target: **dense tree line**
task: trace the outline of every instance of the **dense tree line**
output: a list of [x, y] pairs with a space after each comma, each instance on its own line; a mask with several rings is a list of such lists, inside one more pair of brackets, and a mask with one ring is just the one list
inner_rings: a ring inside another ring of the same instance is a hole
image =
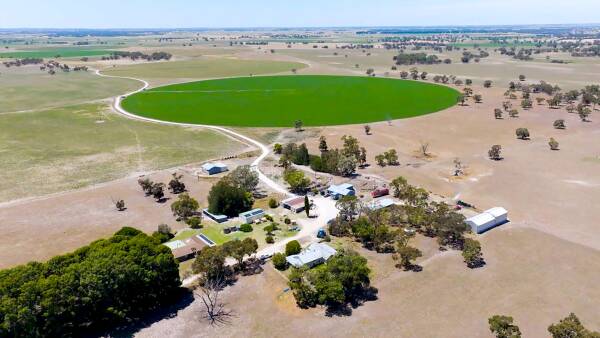
[[150, 61], [169, 60], [172, 58], [172, 54], [165, 52], [154, 52], [151, 54], [146, 54], [142, 52], [136, 51], [132, 52], [126, 51], [116, 51], [107, 56], [103, 56], [101, 60], [117, 60], [123, 58], [128, 58], [132, 60], [138, 60], [140, 59]]
[[425, 64], [438, 64], [442, 62], [436, 55], [429, 55], [425, 53], [400, 53], [392, 58], [394, 59], [396, 65], [404, 65]]
[[81, 336], [91, 331], [100, 330], [133, 321], [148, 311], [158, 308], [171, 299], [180, 286], [178, 266], [170, 250], [158, 241], [133, 228], [123, 228], [108, 239], [99, 240], [72, 253], [55, 257], [44, 263], [35, 262], [9, 269], [0, 271], [0, 337], [56, 337]]

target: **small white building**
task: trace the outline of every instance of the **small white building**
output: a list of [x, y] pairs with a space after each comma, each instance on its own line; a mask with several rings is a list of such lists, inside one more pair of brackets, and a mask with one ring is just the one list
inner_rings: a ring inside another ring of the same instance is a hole
[[508, 213], [506, 209], [499, 207], [494, 207], [479, 214], [474, 216], [467, 219], [466, 222], [471, 228], [474, 233], [480, 234], [495, 227], [508, 222]]
[[259, 220], [265, 216], [265, 214], [264, 210], [260, 209], [255, 209], [245, 212], [239, 214], [239, 218], [240, 218], [242, 222], [249, 224], [253, 223], [255, 220]]
[[297, 268], [305, 266], [310, 268], [323, 263], [336, 254], [336, 250], [328, 245], [324, 243], [314, 243], [310, 245], [299, 254], [286, 257], [286, 261], [291, 265]]

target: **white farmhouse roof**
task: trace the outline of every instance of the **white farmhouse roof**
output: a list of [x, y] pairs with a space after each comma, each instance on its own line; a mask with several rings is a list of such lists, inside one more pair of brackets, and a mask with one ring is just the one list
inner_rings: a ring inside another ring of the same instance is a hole
[[169, 249], [173, 250], [187, 246], [186, 245], [186, 243], [184, 241], [180, 240], [174, 240], [176, 241], [172, 241], [164, 243], [164, 245], [168, 247]]
[[497, 218], [508, 214], [507, 210], [501, 207], [495, 207], [484, 211], [484, 213], [488, 213]]
[[331, 257], [336, 254], [336, 250], [326, 244], [322, 243], [313, 243], [303, 250], [300, 254], [288, 256], [286, 259], [288, 263], [296, 267], [299, 267], [307, 265], [311, 265], [315, 262], [320, 260], [325, 261]]
[[495, 217], [491, 214], [487, 212], [482, 213], [469, 218], [465, 221], [470, 222], [478, 226], [481, 226], [495, 221]]

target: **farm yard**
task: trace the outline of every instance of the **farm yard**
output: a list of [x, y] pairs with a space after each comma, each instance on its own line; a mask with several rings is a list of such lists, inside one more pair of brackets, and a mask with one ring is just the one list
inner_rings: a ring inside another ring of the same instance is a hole
[[[597, 83], [600, 65], [597, 58], [574, 57], [564, 51], [533, 54], [531, 61], [518, 60], [494, 50], [502, 47], [535, 48], [537, 42], [525, 38], [509, 43], [465, 38], [452, 40], [453, 50], [435, 51], [424, 45], [422, 51], [451, 59], [451, 63], [396, 65], [397, 49], [359, 47], [387, 37], [327, 31], [317, 38], [275, 38], [252, 32], [252, 40], [232, 32], [209, 32], [205, 41], [183, 32], [173, 33], [178, 39], [162, 41], [156, 36], [109, 38], [109, 47], [85, 48], [89, 51], [113, 50], [173, 53], [171, 61], [100, 60], [100, 53], [83, 62], [78, 54], [63, 62], [90, 66], [89, 72], [47, 74], [30, 65], [0, 70], [0, 230], [0, 267], [7, 268], [33, 260], [44, 261], [110, 235], [125, 225], [153, 234], [159, 224], [169, 226], [178, 241], [201, 233], [220, 246], [236, 239], [254, 239], [258, 242], [257, 256], [270, 254], [265, 224], [255, 225], [252, 232], [224, 233], [224, 227], [242, 225], [236, 220], [221, 225], [204, 218], [200, 229], [192, 229], [170, 209], [179, 196], [169, 192], [158, 202], [140, 189], [140, 177], [166, 184], [176, 171], [201, 209], [209, 206], [208, 194], [227, 175], [197, 176], [201, 162], [224, 161], [231, 168], [255, 164], [265, 150], [233, 133], [240, 133], [265, 145], [269, 154], [256, 167], [275, 184], [289, 189], [286, 169], [300, 170], [311, 181], [327, 184], [354, 183], [359, 201], [369, 206], [372, 191], [400, 176], [426, 190], [434, 201], [445, 201], [454, 207], [459, 200], [473, 204], [476, 209], [456, 211], [465, 214], [503, 205], [509, 212], [510, 222], [481, 235], [466, 234], [481, 243], [485, 265], [468, 269], [459, 250], [443, 249], [436, 239], [420, 233], [409, 241], [423, 253], [414, 261], [423, 271], [402, 271], [391, 253], [371, 251], [356, 238], [331, 236], [329, 244], [337, 250], [350, 248], [368, 260], [370, 284], [378, 290], [376, 299], [359, 304], [345, 315], [327, 313], [325, 307], [299, 308], [289, 285], [290, 271], [277, 271], [268, 260], [259, 275], [241, 275], [220, 293], [233, 315], [228, 325], [214, 326], [199, 318], [203, 307], [199, 297], [170, 316], [146, 322], [133, 333], [140, 337], [173, 336], [388, 336], [390, 331], [399, 336], [490, 336], [488, 318], [498, 313], [513, 316], [524, 337], [547, 337], [547, 327], [574, 311], [588, 329], [600, 331], [598, 279], [600, 256], [600, 215], [595, 208], [600, 200], [600, 132], [597, 106], [590, 104], [587, 120], [576, 111], [568, 112], [566, 98], [556, 108], [548, 104], [553, 95], [531, 91], [531, 106], [521, 107], [526, 93], [520, 89], [506, 92], [510, 81], [516, 88], [538, 85], [541, 80], [560, 87], [563, 94]], [[313, 158], [344, 147], [350, 135], [365, 149], [365, 163], [346, 176], [313, 170]], [[232, 133], [210, 128], [166, 125], [132, 119], [115, 112], [112, 99], [141, 87], [139, 81], [95, 76], [96, 68], [104, 75], [130, 77], [150, 82], [150, 88], [123, 99], [122, 107], [132, 114], [164, 121], [231, 127]], [[270, 205], [270, 199], [283, 200], [262, 177], [252, 208], [262, 208], [282, 223], [289, 211]], [[306, 148], [307, 164], [286, 163], [276, 151], [276, 143], [284, 148], [291, 142]], [[299, 233], [295, 231], [276, 231], [273, 246], [282, 249], [281, 242]], [[477, 61], [461, 62], [463, 51], [491, 53]], [[181, 277], [190, 275], [194, 259], [180, 264]], [[490, 160], [490, 146], [501, 145], [501, 160]], [[316, 230], [298, 239], [303, 246], [316, 241]], [[515, 117], [502, 108], [506, 101], [519, 112]], [[453, 74], [452, 80], [439, 84], [433, 77]], [[530, 137], [518, 138], [514, 131], [525, 127]], [[114, 209], [117, 199], [124, 199], [125, 210]], [[409, 73], [418, 72], [416, 80], [407, 80], [401, 73]], [[560, 142], [559, 150], [551, 150], [550, 139]], [[32, 47], [10, 48], [36, 54]], [[313, 221], [301, 212], [294, 219]], [[387, 160], [392, 149], [397, 161]], [[273, 316], [277, 316], [279, 325], [271, 325]], [[324, 221], [318, 228], [330, 229]], [[559, 119], [566, 127], [557, 129]]]

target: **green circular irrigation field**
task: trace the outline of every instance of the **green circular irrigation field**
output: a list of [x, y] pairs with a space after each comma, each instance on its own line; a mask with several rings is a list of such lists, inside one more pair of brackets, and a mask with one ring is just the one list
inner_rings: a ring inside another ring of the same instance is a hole
[[322, 76], [270, 76], [221, 79], [171, 85], [144, 91], [127, 97], [122, 103], [123, 108], [129, 112], [141, 116], [165, 121], [224, 126], [255, 127], [292, 127], [295, 120], [301, 120], [305, 126], [319, 126], [363, 123], [418, 116], [442, 110], [455, 104], [459, 93], [451, 88], [422, 82], [366, 77], [338, 76]]

